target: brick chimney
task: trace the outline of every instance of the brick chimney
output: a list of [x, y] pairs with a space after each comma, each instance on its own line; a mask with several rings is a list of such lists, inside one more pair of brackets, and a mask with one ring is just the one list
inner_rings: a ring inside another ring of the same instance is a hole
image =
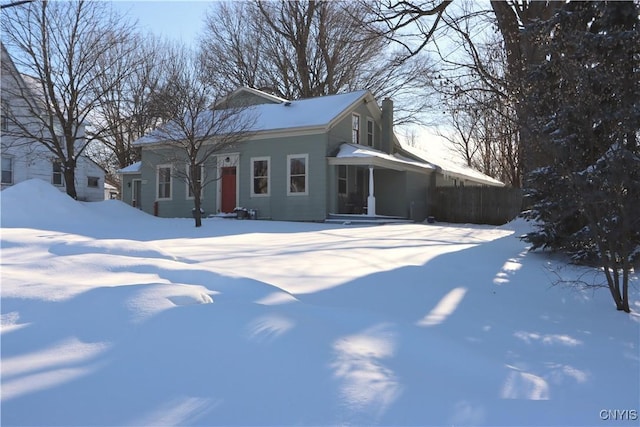
[[393, 122], [394, 118], [393, 116], [394, 106], [393, 101], [389, 98], [385, 98], [382, 102], [382, 125], [381, 146], [381, 150], [389, 154], [393, 154]]

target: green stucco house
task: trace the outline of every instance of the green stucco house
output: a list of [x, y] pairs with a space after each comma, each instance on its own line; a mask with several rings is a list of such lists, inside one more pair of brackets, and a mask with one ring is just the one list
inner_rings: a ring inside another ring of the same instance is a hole
[[[323, 221], [334, 215], [362, 215], [368, 217], [388, 216], [423, 221], [429, 213], [429, 191], [437, 185], [453, 185], [456, 181], [479, 185], [503, 185], [497, 181], [478, 173], [473, 174], [457, 171], [446, 171], [400, 145], [393, 131], [393, 102], [386, 98], [379, 106], [370, 92], [365, 90], [328, 96], [290, 101], [250, 88], [243, 87], [236, 90], [225, 100], [228, 106], [250, 105], [255, 119], [243, 141], [226, 150], [219, 152], [201, 173], [216, 178], [203, 188], [202, 207], [206, 216], [231, 213], [238, 207], [253, 211], [259, 219], [303, 221]], [[186, 184], [176, 176], [176, 168], [186, 167], [176, 162], [166, 163], [166, 153], [173, 149], [170, 143], [152, 135], [148, 135], [134, 143], [141, 148], [141, 161], [119, 171], [122, 178], [122, 200], [149, 213], [164, 217], [188, 217], [192, 215], [193, 201]]]

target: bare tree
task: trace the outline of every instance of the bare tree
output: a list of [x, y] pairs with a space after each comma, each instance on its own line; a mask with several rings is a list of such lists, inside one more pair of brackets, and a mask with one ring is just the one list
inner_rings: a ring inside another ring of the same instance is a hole
[[378, 34], [402, 46], [405, 53], [398, 59], [403, 62], [421, 53], [433, 39], [446, 10], [453, 0], [428, 0], [404, 1], [387, 0], [376, 2], [371, 2], [367, 0], [360, 0], [359, 5], [370, 12], [370, 19], [365, 23]]
[[[86, 1], [52, 2], [44, 0], [8, 9], [2, 22], [3, 38], [12, 54], [17, 68], [22, 72], [31, 76], [28, 89], [23, 86], [11, 95], [21, 98], [27, 107], [26, 116], [31, 120], [15, 120], [17, 132], [24, 137], [41, 144], [52, 152], [61, 165], [67, 192], [71, 197], [77, 198], [75, 184], [75, 169], [77, 161], [96, 134], [90, 135], [84, 131], [90, 126], [95, 107], [106, 91], [119, 82], [128, 71], [117, 67], [117, 56], [109, 53], [118, 48], [121, 54], [126, 54], [125, 42], [131, 31], [131, 26], [111, 10], [107, 3]], [[99, 79], [109, 83], [96, 84]]]
[[433, 44], [440, 57], [438, 73], [434, 88], [441, 96], [445, 113], [441, 132], [468, 165], [515, 187], [520, 187], [519, 149], [518, 122], [514, 107], [516, 101], [510, 94], [506, 77], [506, 62], [501, 39], [495, 31], [495, 20], [490, 11], [479, 9], [474, 5], [462, 3], [445, 14], [440, 34]]
[[398, 61], [399, 55], [384, 34], [372, 31], [365, 23], [374, 19], [371, 10], [356, 2], [307, 0], [295, 2], [280, 1], [230, 2], [216, 3], [206, 17], [206, 30], [202, 37], [201, 48], [212, 84], [217, 84], [228, 90], [242, 85], [264, 90], [287, 99], [305, 98], [333, 94], [345, 91], [367, 88], [378, 98], [395, 97], [397, 110], [396, 122], [411, 121], [429, 102], [428, 95], [416, 96], [417, 88], [425, 88], [424, 81], [428, 79], [430, 64], [422, 54], [405, 61]]
[[374, 64], [373, 58], [384, 48], [385, 42], [380, 38], [369, 37], [357, 23], [353, 15], [358, 13], [351, 2], [332, 2], [310, 0], [297, 2], [257, 2], [220, 3], [207, 15], [207, 31], [202, 40], [202, 50], [207, 63], [219, 64], [219, 61], [226, 61], [229, 66], [221, 67], [214, 66], [231, 88], [244, 85], [268, 89], [280, 96], [290, 99], [312, 97], [337, 93], [353, 84], [356, 76]]
[[[171, 165], [170, 173], [173, 177], [186, 183], [189, 193], [194, 201], [193, 213], [196, 227], [200, 227], [202, 223], [201, 199], [203, 188], [220, 178], [215, 162], [218, 154], [237, 145], [247, 138], [257, 118], [249, 107], [227, 105], [227, 98], [209, 85], [195, 56], [186, 53], [181, 56], [177, 56], [167, 65], [168, 79], [154, 94], [151, 103], [155, 115], [165, 118], [166, 122], [139, 140], [139, 143], [148, 144], [153, 147], [155, 153]], [[209, 172], [216, 169], [216, 173]]]
[[[168, 71], [165, 64], [172, 64], [180, 49], [151, 35], [143, 36], [139, 34], [131, 37], [129, 41], [99, 60], [98, 66], [112, 65], [125, 76], [114, 84], [108, 75], [101, 73], [97, 83], [104, 95], [97, 101], [94, 128], [96, 132], [98, 143], [104, 146], [106, 150], [95, 147], [91, 151], [99, 156], [108, 171], [123, 168], [139, 160], [140, 154], [133, 142], [155, 128], [162, 122], [165, 112], [159, 111], [154, 102], [156, 93], [166, 82]], [[112, 59], [109, 55], [116, 55]]]
[[[452, 7], [451, 2], [430, 0], [380, 1], [376, 24], [381, 27], [385, 34], [404, 49], [407, 59], [432, 46], [440, 58], [439, 80], [449, 83], [448, 94], [492, 92], [491, 99], [500, 101], [495, 105], [501, 108], [486, 111], [501, 120], [503, 130], [499, 144], [502, 154], [515, 153], [516, 159], [503, 159], [504, 168], [501, 173], [511, 183], [519, 185], [522, 172], [531, 170], [540, 162], [538, 145], [526, 123], [533, 109], [526, 96], [528, 71], [545, 58], [546, 51], [542, 42], [529, 30], [532, 25], [551, 16], [555, 10], [562, 6], [562, 2], [535, 1], [525, 0], [491, 1], [491, 10], [486, 10], [474, 2], [461, 2]], [[500, 34], [500, 40], [489, 40], [492, 45], [480, 34], [484, 29]], [[479, 101], [488, 97], [475, 95]], [[524, 141], [524, 146], [518, 146], [520, 141]]]
[[530, 31], [531, 26], [541, 21], [547, 20], [564, 4], [561, 2], [520, 0], [510, 1], [492, 1], [491, 5], [495, 15], [498, 28], [503, 38], [507, 67], [507, 79], [510, 95], [518, 102], [514, 104], [520, 130], [519, 140], [527, 142], [520, 151], [522, 168], [526, 171], [531, 171], [541, 164], [535, 133], [526, 125], [534, 109], [526, 95], [528, 91], [528, 80], [527, 76], [531, 69], [544, 61], [548, 52], [545, 45], [536, 35], [535, 31]]

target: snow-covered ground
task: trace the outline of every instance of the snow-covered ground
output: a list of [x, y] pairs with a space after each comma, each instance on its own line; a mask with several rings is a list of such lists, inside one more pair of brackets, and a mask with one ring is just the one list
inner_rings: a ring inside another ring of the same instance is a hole
[[42, 181], [28, 181], [1, 192], [2, 235], [1, 306], [1, 423], [7, 425], [392, 425], [638, 425], [640, 312], [639, 280], [634, 277], [631, 314], [616, 312], [607, 290], [584, 291], [552, 285], [556, 272], [566, 278], [579, 277], [588, 270], [565, 266], [542, 255], [528, 252], [518, 237], [529, 226], [519, 220], [502, 227], [427, 224], [362, 226], [209, 219], [197, 230], [190, 219], [156, 219], [114, 200], [96, 203], [77, 203]]

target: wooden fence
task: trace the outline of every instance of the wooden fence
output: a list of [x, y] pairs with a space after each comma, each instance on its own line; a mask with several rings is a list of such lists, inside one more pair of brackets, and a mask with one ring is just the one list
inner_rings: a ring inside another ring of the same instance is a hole
[[434, 190], [431, 206], [431, 215], [436, 221], [445, 222], [501, 225], [513, 220], [522, 210], [522, 190], [513, 188], [487, 187], [441, 187]]

